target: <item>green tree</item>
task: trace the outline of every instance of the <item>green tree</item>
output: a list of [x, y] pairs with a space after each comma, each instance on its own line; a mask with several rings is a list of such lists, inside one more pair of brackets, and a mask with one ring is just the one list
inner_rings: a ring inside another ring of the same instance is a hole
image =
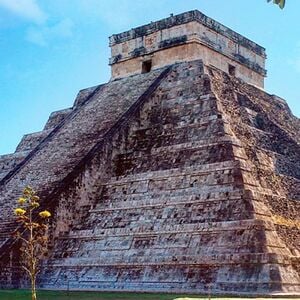
[[21, 260], [22, 262], [22, 267], [29, 275], [31, 283], [31, 290], [32, 300], [37, 300], [36, 291], [36, 279], [40, 269], [38, 268], [39, 262], [45, 254], [47, 248], [48, 234], [47, 236], [48, 227], [47, 223], [48, 219], [51, 215], [48, 210], [40, 211], [39, 206], [39, 198], [31, 187], [26, 187], [23, 192], [23, 196], [17, 199], [18, 207], [14, 209], [14, 212], [17, 217], [16, 221], [20, 224], [19, 229], [17, 229], [14, 235], [17, 240], [21, 240], [21, 245], [20, 249], [22, 256]]
[[275, 4], [279, 5], [280, 8], [283, 9], [285, 5], [285, 2], [287, 1], [283, 0], [267, 0], [268, 2], [272, 2], [271, 1]]

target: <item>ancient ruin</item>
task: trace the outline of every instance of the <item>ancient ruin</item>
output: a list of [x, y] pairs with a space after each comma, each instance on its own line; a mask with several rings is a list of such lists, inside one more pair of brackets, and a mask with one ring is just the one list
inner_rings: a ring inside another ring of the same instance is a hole
[[40, 288], [51, 289], [151, 291], [200, 293], [210, 290], [215, 293], [242, 294], [300, 293], [300, 120], [293, 116], [285, 100], [263, 91], [266, 53], [264, 48], [197, 11], [190, 11], [139, 27], [110, 37], [112, 79], [107, 83], [80, 91], [72, 107], [52, 113], [43, 131], [25, 135], [14, 153], [0, 157], [0, 287], [20, 287], [26, 284], [20, 269], [18, 248], [10, 236], [15, 226], [12, 208], [23, 187], [29, 184], [37, 190], [44, 206], [53, 212], [54, 216], [51, 226], [51, 241], [39, 283]]

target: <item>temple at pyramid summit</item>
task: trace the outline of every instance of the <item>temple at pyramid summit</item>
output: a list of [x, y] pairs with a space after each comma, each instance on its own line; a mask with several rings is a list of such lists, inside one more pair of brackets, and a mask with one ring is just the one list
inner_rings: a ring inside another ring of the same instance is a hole
[[17, 199], [26, 185], [32, 186], [41, 198], [41, 206], [52, 212], [48, 251], [38, 278], [38, 287], [42, 289], [198, 293], [265, 295], [281, 294], [300, 295], [300, 120], [293, 115], [284, 99], [264, 91], [266, 53], [264, 48], [198, 11], [194, 10], [160, 20], [110, 37], [111, 57], [111, 81], [79, 91], [72, 107], [52, 113], [42, 131], [25, 135], [14, 153], [0, 156], [0, 288], [21, 288], [29, 285], [21, 266], [19, 247], [11, 235], [16, 226], [13, 210]]

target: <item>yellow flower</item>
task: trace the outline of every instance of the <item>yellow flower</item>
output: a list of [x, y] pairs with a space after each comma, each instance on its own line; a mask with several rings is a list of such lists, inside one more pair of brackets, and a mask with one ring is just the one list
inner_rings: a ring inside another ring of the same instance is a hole
[[40, 198], [39, 197], [35, 195], [36, 196], [34, 196], [31, 198], [33, 202], [38, 202]]
[[25, 186], [24, 192], [23, 192], [25, 196], [28, 196], [33, 193], [33, 189], [29, 186], [27, 186], [26, 188]]
[[45, 210], [39, 213], [39, 215], [43, 218], [47, 218], [51, 216], [51, 213], [49, 211]]
[[40, 206], [39, 203], [35, 202], [33, 202], [29, 205], [31, 205], [31, 207], [36, 208]]
[[22, 205], [27, 201], [26, 198], [20, 197], [17, 202], [21, 205]]
[[16, 215], [21, 216], [25, 214], [26, 212], [27, 211], [21, 208], [16, 208], [14, 211]]

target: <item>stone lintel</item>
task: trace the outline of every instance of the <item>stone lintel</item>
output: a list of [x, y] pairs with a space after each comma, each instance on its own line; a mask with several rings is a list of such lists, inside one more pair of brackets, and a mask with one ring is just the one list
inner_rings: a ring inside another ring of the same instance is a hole
[[161, 30], [170, 28], [174, 26], [185, 24], [194, 21], [199, 22], [208, 28], [221, 34], [242, 45], [246, 48], [256, 53], [257, 54], [266, 58], [265, 48], [252, 41], [215, 20], [207, 16], [201, 12], [197, 10], [193, 10], [175, 16], [171, 15], [170, 17], [138, 27], [132, 29], [118, 34], [114, 34], [109, 38], [110, 46], [127, 41], [131, 39], [135, 39], [139, 37], [145, 36]]

